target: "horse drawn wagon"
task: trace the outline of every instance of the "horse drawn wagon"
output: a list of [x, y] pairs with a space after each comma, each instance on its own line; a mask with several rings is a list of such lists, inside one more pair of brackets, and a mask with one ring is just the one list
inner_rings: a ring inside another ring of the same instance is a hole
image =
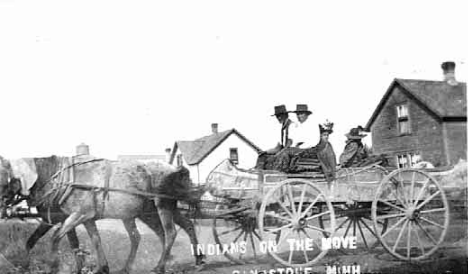
[[380, 243], [388, 252], [400, 260], [415, 261], [427, 258], [437, 250], [443, 241], [449, 225], [449, 205], [444, 191], [439, 183], [428, 170], [409, 168], [389, 170], [377, 165], [355, 168], [345, 168], [337, 170], [336, 179], [331, 186], [320, 172], [308, 172], [296, 174], [287, 174], [273, 171], [241, 170], [226, 160], [213, 170], [208, 177], [207, 185], [218, 203], [213, 223], [213, 232], [216, 243], [221, 246], [241, 244], [246, 245], [243, 252], [224, 252], [225, 256], [235, 263], [244, 263], [254, 260], [261, 260], [262, 254], [269, 253], [277, 262], [290, 267], [309, 267], [325, 256], [329, 249], [339, 249], [343, 252], [347, 249], [362, 248], [371, 249]]
[[[233, 165], [229, 160], [225, 160], [210, 173], [202, 190], [208, 190], [212, 199], [207, 202], [217, 207], [211, 212], [213, 236], [219, 252], [235, 263], [244, 263], [254, 260], [262, 260], [262, 254], [270, 254], [277, 262], [290, 267], [308, 267], [313, 265], [325, 256], [330, 249], [345, 250], [359, 248], [371, 249], [379, 243], [391, 254], [400, 260], [413, 261], [422, 260], [432, 255], [440, 247], [449, 226], [449, 207], [446, 194], [434, 174], [430, 170], [408, 168], [389, 170], [377, 165], [355, 168], [342, 168], [337, 171], [335, 180], [331, 185], [320, 172], [308, 172], [289, 174], [275, 171], [257, 170], [242, 170]], [[76, 183], [68, 184], [60, 183], [61, 188], [55, 187], [47, 194], [53, 194], [62, 189], [66, 192], [72, 188], [82, 188], [85, 194], [93, 192], [107, 194], [104, 196], [93, 194], [95, 211], [103, 218], [104, 209], [109, 208], [104, 202], [109, 191], [113, 199], [119, 193], [128, 198], [139, 196], [150, 200], [158, 197], [171, 200], [171, 194], [157, 193], [113, 187], [112, 183], [100, 186]], [[205, 252], [199, 252], [196, 238], [193, 234], [192, 247], [198, 262]], [[165, 259], [169, 254], [171, 246], [158, 263], [159, 270], [163, 270]], [[83, 163], [83, 170], [89, 170], [86, 166], [90, 163], [102, 164], [101, 159]], [[201, 193], [199, 189], [186, 189], [191, 193]], [[66, 171], [72, 166], [76, 169], [80, 167], [76, 164], [64, 167]], [[183, 173], [183, 178], [188, 178], [188, 174]], [[132, 244], [132, 251], [138, 248]], [[171, 179], [168, 184], [173, 186]]]

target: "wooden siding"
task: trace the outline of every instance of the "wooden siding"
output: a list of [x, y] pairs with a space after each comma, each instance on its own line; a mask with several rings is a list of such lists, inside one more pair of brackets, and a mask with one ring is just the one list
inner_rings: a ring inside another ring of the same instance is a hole
[[[374, 153], [380, 154], [383, 153], [390, 155], [389, 161], [396, 166], [396, 155], [411, 152], [419, 152], [423, 161], [429, 161], [438, 166], [447, 164], [444, 146], [442, 124], [438, 119], [430, 114], [427, 110], [417, 103], [396, 85], [389, 98], [381, 110], [371, 128], [372, 136], [372, 144]], [[398, 125], [396, 105], [407, 104], [408, 108], [411, 132], [406, 135], [400, 135], [398, 131]]]

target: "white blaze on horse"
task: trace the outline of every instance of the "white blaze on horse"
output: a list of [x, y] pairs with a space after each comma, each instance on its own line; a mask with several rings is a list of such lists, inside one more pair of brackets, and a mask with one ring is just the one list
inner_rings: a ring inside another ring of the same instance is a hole
[[[57, 271], [58, 262], [57, 255], [58, 244], [63, 235], [74, 233], [74, 228], [80, 224], [84, 225], [97, 252], [99, 267], [98, 273], [108, 273], [109, 269], [101, 244], [95, 221], [107, 218], [122, 219], [131, 241], [131, 250], [125, 266], [121, 272], [128, 273], [135, 257], [140, 237], [135, 222], [135, 218], [139, 218], [157, 233], [163, 244], [163, 251], [154, 272], [163, 272], [176, 235], [174, 221], [183, 228], [189, 234], [192, 244], [198, 244], [192, 222], [181, 215], [177, 208], [177, 200], [197, 201], [191, 197], [192, 191], [189, 171], [183, 167], [179, 168], [164, 164], [154, 164], [146, 165], [134, 162], [117, 162], [101, 159], [89, 159], [74, 163], [70, 163], [70, 158], [52, 156], [45, 158], [34, 158], [34, 162], [37, 178], [33, 186], [29, 189], [30, 199], [30, 205], [38, 207], [38, 211], [44, 215], [54, 210], [61, 213], [62, 218], [54, 221], [63, 223], [53, 236], [52, 250], [55, 260], [52, 268]], [[4, 197], [11, 193], [12, 186], [6, 187], [2, 184], [0, 188], [0, 195]], [[202, 263], [203, 254], [195, 256], [197, 264]]]

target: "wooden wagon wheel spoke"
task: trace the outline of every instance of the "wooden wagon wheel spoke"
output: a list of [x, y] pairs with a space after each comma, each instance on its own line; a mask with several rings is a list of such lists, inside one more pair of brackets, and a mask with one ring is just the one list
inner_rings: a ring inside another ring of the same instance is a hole
[[400, 196], [397, 195], [398, 191], [397, 189], [394, 193], [393, 191], [392, 194], [400, 203], [400, 204], [406, 208], [408, 207], [406, 203], [402, 200]]
[[300, 218], [304, 218], [307, 214], [307, 212], [311, 210], [316, 203], [322, 195], [323, 194], [319, 194], [313, 201], [300, 216]]
[[400, 211], [406, 212], [405, 211], [407, 210], [405, 209], [400, 207], [389, 202], [384, 200], [382, 200], [378, 201], [387, 205]]
[[294, 218], [294, 215], [283, 205], [282, 201], [281, 201], [277, 198], [275, 198], [276, 201], [287, 214], [292, 218]]
[[318, 227], [314, 226], [308, 224], [307, 226], [306, 224], [306, 227], [317, 231], [323, 232], [327, 234], [331, 234], [329, 231], [322, 229]]
[[[372, 233], [376, 238], [377, 236], [373, 230], [366, 224], [364, 220], [361, 220], [362, 224], [366, 227], [368, 231]], [[363, 237], [364, 239], [364, 236]]]
[[254, 254], [254, 258], [257, 259], [257, 255], [256, 250], [255, 242], [252, 234], [254, 233], [249, 233], [250, 241], [251, 241], [252, 249]]
[[406, 228], [409, 221], [410, 220], [406, 219], [404, 224], [399, 233], [394, 245], [393, 245], [392, 249], [395, 253], [395, 251], [400, 241], [405, 229]]
[[219, 233], [219, 236], [223, 236], [227, 234], [231, 233], [240, 229], [242, 229], [242, 226], [239, 226], [239, 227], [226, 231]]
[[442, 192], [439, 190], [433, 194], [429, 197], [425, 199], [422, 203], [417, 205], [416, 209], [420, 209], [422, 207], [427, 203], [433, 199], [434, 198]]
[[436, 246], [437, 244], [437, 242], [429, 232], [416, 220], [416, 223], [419, 228], [423, 231], [427, 238], [428, 237]]
[[357, 222], [356, 222], [360, 232], [362, 238], [367, 249], [369, 248], [369, 247], [366, 240], [363, 232], [361, 227], [359, 223], [359, 221], [363, 222], [363, 221], [358, 219]]
[[312, 238], [303, 227], [302, 229], [301, 227], [300, 231], [301, 231], [308, 237], [306, 238], [312, 239]]
[[425, 254], [425, 251], [420, 238], [419, 234], [417, 229], [415, 229], [415, 232], [416, 238], [418, 242], [418, 244], [422, 252], [422, 254]]
[[[306, 263], [310, 261], [309, 260], [306, 249], [305, 248], [301, 249], [303, 250], [304, 258], [305, 256]], [[303, 241], [303, 239], [298, 230], [298, 234], [301, 241]]]
[[426, 222], [431, 224], [439, 228], [443, 229], [444, 227], [444, 226], [440, 224], [428, 219], [421, 216], [420, 215], [419, 219]]
[[[382, 221], [377, 221], [377, 223], [383, 226], [387, 226], [385, 225], [387, 224]], [[374, 221], [370, 218], [365, 216], [362, 218], [369, 220], [370, 221]]]
[[300, 201], [298, 207], [297, 215], [300, 216], [301, 216], [302, 205], [303, 205], [305, 193], [306, 187], [308, 185], [304, 184], [301, 192]]
[[414, 205], [414, 203], [417, 203], [417, 200], [413, 200], [414, 196], [414, 189], [415, 177], [416, 173], [414, 172], [413, 171], [412, 175], [410, 191], [411, 205]]
[[407, 192], [406, 194], [404, 186], [404, 181], [401, 177], [402, 172], [400, 172], [399, 175], [399, 180], [400, 178], [399, 182], [401, 186], [400, 191], [404, 192], [403, 193], [403, 197], [406, 204], [406, 206], [410, 206], [410, 204], [409, 200], [407, 196]]
[[265, 213], [266, 216], [270, 216], [271, 217], [280, 219], [285, 221], [290, 222], [293, 220], [276, 214], [269, 213]]
[[330, 214], [330, 211], [325, 211], [327, 212], [321, 212], [323, 213], [316, 214], [305, 219], [308, 221], [321, 216], [328, 214]]
[[446, 209], [444, 208], [436, 208], [438, 209], [423, 210], [418, 212], [421, 214], [429, 213], [440, 212], [446, 211]]
[[429, 181], [426, 181], [423, 186], [419, 191], [417, 196], [415, 200], [417, 204], [417, 201], [419, 201], [425, 190], [425, 189], [429, 183]]
[[406, 216], [406, 213], [400, 213], [396, 214], [392, 214], [382, 215], [377, 217], [377, 220], [386, 219], [399, 217], [403, 217]]
[[296, 216], [297, 212], [296, 214], [296, 209], [294, 204], [294, 200], [292, 192], [291, 185], [288, 184], [287, 186], [287, 190], [288, 194], [287, 196], [290, 202], [290, 207], [291, 205], [293, 215]]
[[289, 230], [285, 233], [283, 237], [280, 236], [280, 238], [278, 242], [277, 243], [278, 248], [280, 245], [281, 247], [282, 242], [287, 238], [292, 231], [292, 229]]
[[347, 218], [347, 219], [342, 222], [337, 228], [336, 230], [338, 230], [342, 227], [343, 227], [346, 222], [350, 221], [351, 220]]
[[269, 229], [266, 231], [273, 233], [278, 232], [286, 228], [292, 227], [292, 223], [285, 225], [281, 227], [274, 229]]
[[355, 219], [353, 219], [353, 236], [356, 236], [356, 226], [357, 220]]
[[237, 241], [245, 232], [242, 230], [234, 240], [233, 242], [237, 242]]
[[408, 227], [407, 244], [407, 256], [408, 260], [410, 258], [411, 242], [411, 223], [412, 223], [410, 219], [408, 222]]
[[406, 220], [406, 218], [402, 218], [398, 221], [383, 234], [382, 233], [382, 238], [383, 238], [387, 235], [393, 230]]
[[258, 236], [258, 234], [254, 229], [253, 234], [260, 240], [262, 240], [260, 236], [259, 234]]
[[354, 222], [351, 220], [348, 225], [344, 235], [345, 239], [352, 223]]

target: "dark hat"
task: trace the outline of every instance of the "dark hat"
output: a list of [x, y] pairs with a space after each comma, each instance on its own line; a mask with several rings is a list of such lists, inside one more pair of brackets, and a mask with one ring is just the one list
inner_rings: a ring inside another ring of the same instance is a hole
[[345, 134], [345, 136], [349, 139], [361, 139], [367, 136], [366, 134], [360, 134], [359, 132], [364, 129], [360, 126], [351, 129], [349, 133]]
[[312, 112], [308, 110], [308, 108], [307, 104], [297, 104], [296, 106], [296, 110], [292, 112], [297, 113], [307, 113], [308, 115], [312, 114]]
[[275, 113], [272, 115], [270, 116], [275, 116], [283, 114], [287, 114], [289, 113], [286, 109], [285, 105], [278, 105], [280, 106], [275, 106], [274, 109]]

